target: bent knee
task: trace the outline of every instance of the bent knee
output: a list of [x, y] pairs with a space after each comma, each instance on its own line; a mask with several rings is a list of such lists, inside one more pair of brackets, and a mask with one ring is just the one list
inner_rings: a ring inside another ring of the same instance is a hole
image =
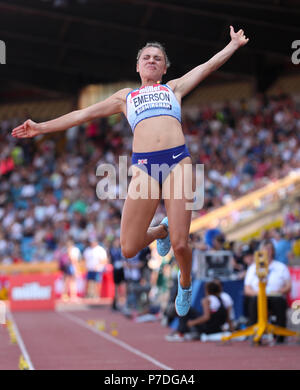
[[188, 243], [185, 241], [174, 241], [176, 242], [172, 242], [172, 245], [175, 256], [177, 255], [175, 254], [184, 254], [189, 248]]
[[134, 257], [137, 253], [138, 253], [136, 249], [126, 244], [122, 244], [121, 242], [121, 250], [123, 257], [128, 258], [126, 259]]

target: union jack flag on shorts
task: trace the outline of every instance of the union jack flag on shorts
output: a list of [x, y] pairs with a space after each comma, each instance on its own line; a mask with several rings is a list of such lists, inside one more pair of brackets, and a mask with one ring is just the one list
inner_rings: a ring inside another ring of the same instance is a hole
[[147, 164], [148, 160], [149, 159], [138, 159], [138, 165], [143, 164]]

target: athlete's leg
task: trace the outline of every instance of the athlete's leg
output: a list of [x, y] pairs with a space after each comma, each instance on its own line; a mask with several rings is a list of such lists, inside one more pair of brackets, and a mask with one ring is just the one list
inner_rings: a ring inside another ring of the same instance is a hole
[[192, 194], [193, 175], [192, 174], [192, 166], [190, 157], [187, 157], [180, 161], [163, 183], [162, 192], [167, 212], [171, 244], [180, 270], [180, 285], [184, 288], [188, 288], [191, 283], [192, 251], [188, 243], [189, 239], [189, 234], [191, 219], [191, 210], [186, 210], [186, 205], [191, 202]]
[[[158, 238], [164, 238], [167, 234], [164, 226], [160, 225], [156, 227], [149, 227], [154, 215], [160, 200], [160, 192], [159, 183], [145, 172], [137, 167], [133, 166], [133, 177], [130, 183], [126, 200], [122, 211], [120, 239], [121, 243], [122, 254], [127, 258], [133, 257], [142, 249]], [[143, 194], [144, 200], [141, 196], [138, 197], [139, 194]], [[154, 196], [158, 197], [155, 200]]]

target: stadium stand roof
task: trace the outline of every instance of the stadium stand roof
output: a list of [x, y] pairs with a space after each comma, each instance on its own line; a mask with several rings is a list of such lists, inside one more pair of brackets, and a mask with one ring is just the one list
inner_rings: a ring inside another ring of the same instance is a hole
[[300, 6], [297, 0], [166, 0], [162, 1], [154, 0], [14, 0], [0, 1], [0, 39], [6, 43], [7, 53], [7, 64], [0, 67], [0, 102], [11, 98], [15, 101], [20, 95], [20, 85], [22, 88], [21, 99], [35, 94], [47, 97], [75, 95], [81, 87], [90, 83], [103, 83], [138, 79], [135, 70], [136, 51], [148, 41], [158, 40], [165, 45], [172, 64], [168, 74], [169, 79], [179, 76], [199, 64], [206, 61], [229, 42], [229, 25], [232, 24], [236, 31], [242, 27], [250, 40], [247, 46], [240, 51], [213, 76], [211, 76], [209, 82], [224, 80], [256, 78], [259, 91], [266, 90], [279, 75], [294, 72], [300, 69], [291, 62], [292, 42], [300, 38]]

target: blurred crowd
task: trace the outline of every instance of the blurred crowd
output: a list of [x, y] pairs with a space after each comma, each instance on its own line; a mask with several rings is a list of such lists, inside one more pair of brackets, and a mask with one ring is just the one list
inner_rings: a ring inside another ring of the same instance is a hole
[[205, 208], [215, 207], [226, 203], [275, 179], [284, 177], [293, 169], [299, 169], [300, 157], [299, 147], [300, 117], [299, 109], [292, 97], [284, 95], [272, 98], [261, 97], [233, 105], [228, 103], [220, 109], [205, 108], [200, 111], [190, 111], [189, 115], [184, 124], [185, 133], [195, 162], [205, 164], [206, 193]]
[[[120, 156], [126, 156], [129, 168], [132, 137], [126, 118], [117, 115], [106, 119], [102, 119], [80, 126], [74, 127], [63, 133], [32, 139], [16, 139], [10, 136], [11, 129], [22, 122], [24, 118], [0, 121], [0, 221], [0, 262], [7, 263], [21, 261], [53, 261], [55, 250], [61, 241], [71, 237], [82, 252], [87, 245], [87, 240], [95, 236], [107, 249], [115, 237], [119, 236], [120, 220], [124, 199], [99, 200], [96, 191], [97, 185], [103, 176], [97, 176], [96, 168], [102, 164], [109, 163], [116, 167], [117, 178], [115, 190], [117, 194], [121, 192], [118, 168]], [[273, 180], [284, 177], [292, 170], [300, 168], [300, 110], [293, 97], [284, 95], [271, 98], [259, 96], [251, 100], [214, 106], [187, 108], [183, 113], [183, 127], [187, 142], [194, 164], [202, 163], [205, 167], [205, 203], [202, 209], [194, 213], [193, 218], [201, 215]], [[164, 209], [161, 203], [153, 223], [158, 223], [164, 214]]]
[[[126, 156], [129, 168], [132, 142], [132, 134], [124, 116], [116, 115], [107, 119], [101, 119], [48, 136], [39, 136], [33, 139], [15, 139], [10, 134], [12, 129], [28, 118], [18, 118], [0, 121], [0, 264], [59, 260], [60, 251], [70, 239], [79, 251], [75, 257], [88, 261], [86, 251], [92, 242], [100, 244], [107, 254], [104, 265], [111, 261], [114, 267], [116, 288], [126, 280], [128, 307], [137, 307], [143, 300], [154, 314], [157, 310], [158, 294], [166, 306], [171, 288], [168, 282], [175, 274], [176, 265], [174, 259], [159, 261], [151, 251], [140, 253], [133, 259], [123, 260], [119, 249], [120, 220], [124, 199], [98, 199], [96, 190], [100, 180], [106, 175], [97, 175], [97, 168], [102, 164], [111, 164], [116, 167], [117, 179], [114, 190], [118, 194], [123, 190], [119, 181], [119, 156]], [[196, 217], [227, 203], [274, 180], [285, 177], [291, 170], [300, 170], [300, 111], [296, 98], [286, 95], [274, 97], [257, 96], [250, 100], [202, 107], [190, 107], [183, 110], [183, 129], [194, 164], [204, 164], [205, 180], [205, 201], [203, 209], [192, 213]], [[233, 268], [238, 277], [243, 278], [250, 261], [248, 255], [252, 255], [259, 242], [253, 241], [246, 245], [238, 242], [228, 242], [220, 230], [216, 229], [215, 237], [209, 236], [208, 232], [191, 235], [191, 242], [194, 248], [203, 251], [213, 248], [231, 250], [233, 255]], [[291, 258], [299, 256], [300, 214], [299, 199], [297, 208], [287, 210], [282, 228], [264, 233], [275, 243], [277, 260], [289, 265]], [[161, 202], [152, 224], [158, 224], [166, 213]], [[90, 274], [90, 281], [99, 282], [96, 276]], [[117, 309], [117, 297], [113, 305]]]

